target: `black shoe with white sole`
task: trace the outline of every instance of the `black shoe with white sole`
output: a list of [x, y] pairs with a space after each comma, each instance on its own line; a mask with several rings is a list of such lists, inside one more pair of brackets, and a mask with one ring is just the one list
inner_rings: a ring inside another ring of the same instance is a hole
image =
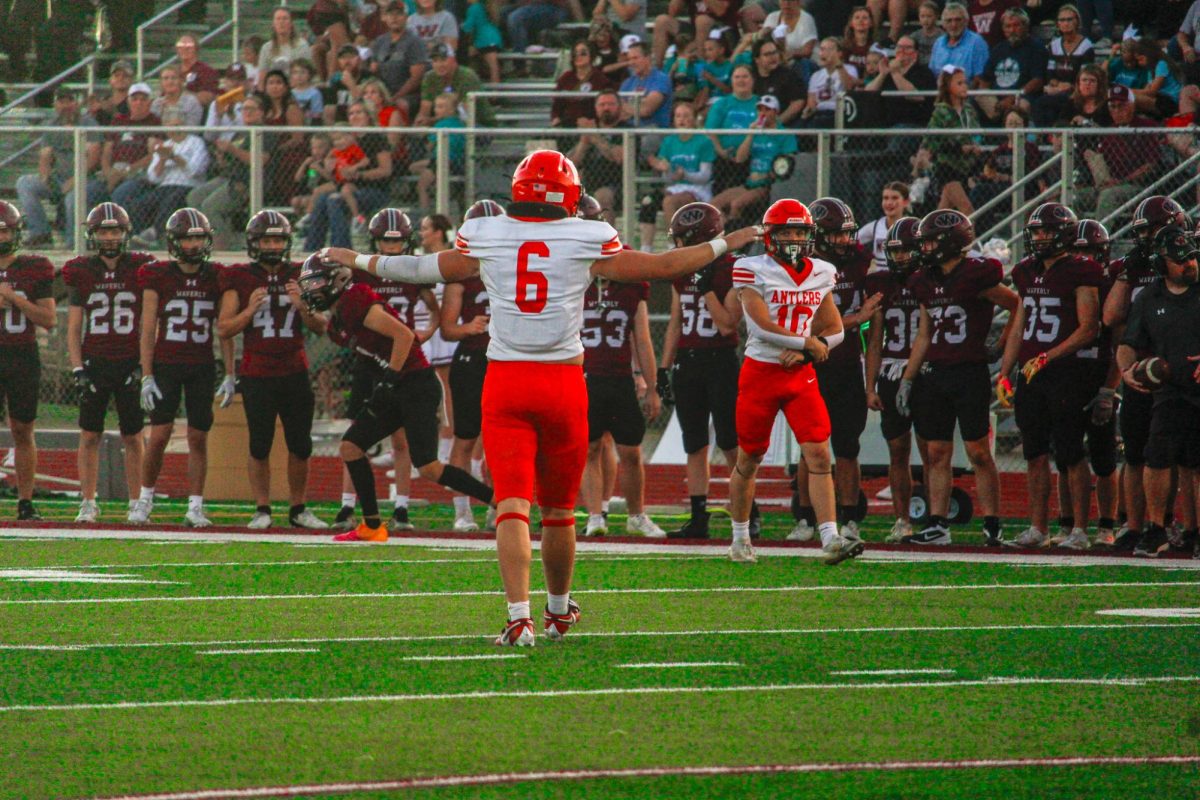
[[951, 543], [951, 538], [950, 531], [946, 527], [939, 525], [932, 525], [925, 528], [919, 532], [903, 538], [901, 541], [906, 544], [929, 545], [947, 545]]

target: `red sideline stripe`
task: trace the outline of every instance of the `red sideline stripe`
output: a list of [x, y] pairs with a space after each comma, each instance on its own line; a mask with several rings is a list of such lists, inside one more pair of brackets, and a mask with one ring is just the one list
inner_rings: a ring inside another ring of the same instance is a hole
[[703, 777], [729, 775], [861, 772], [917, 770], [984, 769], [1035, 767], [1063, 767], [1105, 765], [1169, 765], [1200, 764], [1200, 755], [1180, 755], [1176, 756], [1113, 756], [927, 761], [859, 762], [696, 767], [672, 767], [549, 771], [436, 777], [366, 782], [348, 782], [235, 789], [201, 790], [186, 792], [111, 796], [100, 800], [242, 800], [246, 798], [298, 797], [319, 795], [521, 783], [612, 778], [638, 778], [672, 776], [698, 776]]

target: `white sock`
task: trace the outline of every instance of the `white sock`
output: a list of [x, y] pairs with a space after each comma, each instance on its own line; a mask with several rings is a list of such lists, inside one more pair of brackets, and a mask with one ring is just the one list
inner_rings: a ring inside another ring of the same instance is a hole
[[470, 514], [470, 498], [465, 496], [459, 496], [457, 495], [453, 497], [453, 503], [456, 517], [462, 517]]
[[351, 492], [349, 493], [342, 493], [341, 498], [341, 506], [347, 508], [355, 509], [357, 502], [357, 498], [356, 493]]
[[470, 466], [471, 474], [477, 479], [482, 479], [482, 471], [483, 459], [471, 459]]
[[444, 463], [448, 461], [453, 440], [451, 439], [439, 439], [439, 446], [438, 450], [439, 456], [439, 460]]
[[602, 513], [606, 513], [609, 511], [610, 501], [608, 500], [603, 500], [601, 504], [601, 509]]
[[143, 486], [140, 490], [140, 500], [152, 503], [154, 498], [155, 491], [154, 487], [149, 487]]
[[599, 514], [590, 514], [588, 524], [591, 527], [603, 527], [605, 523], [603, 516]]
[[201, 511], [203, 506], [203, 495], [189, 495], [188, 504], [189, 511]]
[[395, 495], [393, 498], [393, 502], [394, 508], [407, 508], [409, 504], [409, 496], [401, 495]]
[[567, 613], [568, 609], [569, 594], [556, 595], [547, 593], [547, 608], [551, 613], [561, 615]]
[[131, 499], [129, 500], [128, 501], [128, 509], [132, 509], [137, 505], [138, 501], [139, 500]]
[[836, 521], [827, 521], [819, 524], [818, 528], [821, 540], [823, 546], [826, 545], [836, 537], [838, 536], [838, 529]]
[[732, 521], [732, 537], [734, 542], [749, 542], [749, 520], [742, 522]]
[[512, 603], [508, 603], [508, 617], [510, 621], [520, 619], [531, 618], [530, 609], [530, 604], [528, 600], [522, 602]]

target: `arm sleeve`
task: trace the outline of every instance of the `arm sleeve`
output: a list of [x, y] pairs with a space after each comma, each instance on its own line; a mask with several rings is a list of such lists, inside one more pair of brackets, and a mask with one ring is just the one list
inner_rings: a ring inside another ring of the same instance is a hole
[[712, 176], [712, 169], [713, 165], [711, 161], [705, 161], [700, 164], [700, 169], [695, 171], [684, 171], [684, 178], [691, 183], [708, 183]]
[[403, 282], [419, 284], [435, 284], [441, 282], [443, 278], [438, 265], [438, 253], [431, 253], [421, 256], [379, 256], [376, 265], [377, 272], [380, 277]]
[[786, 335], [764, 330], [757, 325], [749, 314], [744, 315], [748, 333], [752, 336], [765, 342], [789, 349], [798, 350], [802, 349], [806, 342], [806, 337], [794, 335]]

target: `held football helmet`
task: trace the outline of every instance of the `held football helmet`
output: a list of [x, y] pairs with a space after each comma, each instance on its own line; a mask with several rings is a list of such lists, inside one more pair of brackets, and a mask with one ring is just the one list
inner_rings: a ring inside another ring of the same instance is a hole
[[576, 215], [580, 218], [595, 221], [603, 221], [602, 217], [603, 209], [600, 203], [592, 195], [584, 193], [580, 197]]
[[484, 199], [477, 201], [470, 206], [464, 214], [464, 221], [480, 217], [485, 217], [502, 216], [506, 213], [504, 207], [499, 203], [490, 199]]
[[303, 302], [313, 311], [323, 311], [330, 308], [352, 283], [352, 271], [348, 268], [331, 261], [326, 261], [318, 251], [309, 256], [302, 265], [301, 273], [297, 281]]
[[417, 244], [417, 233], [410, 219], [406, 213], [397, 208], [383, 208], [372, 217], [368, 226], [368, 231], [373, 252], [380, 253], [379, 245], [384, 241], [395, 242], [403, 242], [404, 248], [400, 255], [411, 253]]
[[1190, 227], [1185, 212], [1178, 202], [1165, 195], [1154, 195], [1143, 200], [1136, 208], [1131, 222], [1131, 228], [1135, 237], [1135, 249], [1147, 256], [1154, 252], [1154, 236], [1164, 226], [1173, 224], [1185, 228]]
[[1097, 261], [1102, 265], [1107, 265], [1110, 259], [1111, 243], [1109, 233], [1105, 226], [1096, 219], [1081, 219], [1077, 229], [1074, 248]]
[[1180, 264], [1197, 258], [1200, 254], [1197, 250], [1196, 241], [1190, 227], [1171, 224], [1159, 229], [1153, 239], [1153, 253], [1152, 262], [1156, 270], [1162, 275], [1167, 275], [1167, 260]]
[[[85, 223], [87, 233], [86, 245], [89, 250], [108, 258], [117, 258], [127, 250], [132, 233], [132, 225], [129, 215], [123, 207], [114, 202], [103, 202], [94, 207], [88, 214]], [[122, 238], [114, 242], [100, 242], [95, 236], [100, 229], [119, 229], [122, 233]]]
[[[1074, 212], [1065, 205], [1055, 202], [1046, 202], [1037, 207], [1028, 218], [1024, 234], [1024, 241], [1027, 251], [1041, 258], [1050, 258], [1066, 252], [1073, 247], [1078, 233], [1079, 222]], [[1040, 237], [1034, 235], [1038, 231], [1048, 232]]]
[[852, 211], [848, 205], [838, 198], [827, 197], [816, 200], [808, 207], [815, 227], [814, 234], [814, 246], [816, 254], [821, 258], [839, 260], [847, 258], [853, 254], [856, 248], [855, 235], [858, 227]]
[[901, 277], [905, 277], [915, 271], [920, 262], [920, 243], [918, 238], [919, 218], [907, 216], [899, 219], [891, 227], [884, 242], [884, 254], [889, 270]]
[[[291, 222], [282, 214], [272, 210], [261, 210], [252, 216], [248, 222], [245, 231], [247, 254], [251, 260], [269, 266], [276, 266], [288, 260], [293, 242]], [[262, 239], [266, 237], [282, 237], [285, 241], [283, 248], [263, 250]]]
[[569, 216], [575, 216], [581, 192], [581, 184], [579, 174], [573, 162], [564, 154], [551, 150], [538, 150], [525, 157], [515, 170], [512, 182], [512, 198], [514, 202], [531, 202], [549, 204], [563, 208]]
[[[196, 208], [183, 208], [174, 212], [169, 218], [165, 226], [167, 251], [173, 258], [190, 263], [201, 264], [207, 261], [211, 254], [213, 243], [213, 229], [206, 215]], [[181, 243], [181, 239], [194, 236], [204, 237], [204, 241], [199, 247], [191, 250], [185, 250]]]
[[7, 201], [0, 201], [0, 230], [7, 230], [12, 231], [11, 237], [8, 241], [0, 243], [0, 256], [6, 256], [14, 254], [20, 247], [23, 224], [22, 216], [16, 205]]
[[668, 227], [668, 234], [677, 247], [690, 246], [708, 242], [724, 233], [724, 218], [722, 212], [713, 205], [703, 202], [692, 202], [681, 207], [674, 213]]
[[803, 265], [804, 260], [812, 254], [814, 241], [814, 223], [811, 214], [806, 206], [798, 200], [788, 198], [779, 200], [772, 204], [764, 214], [762, 222], [764, 229], [763, 240], [767, 254], [781, 264], [797, 269]]
[[917, 233], [920, 244], [921, 259], [926, 266], [939, 267], [944, 263], [963, 255], [975, 241], [975, 233], [973, 223], [965, 214], [953, 209], [940, 209], [929, 213], [920, 222]]

